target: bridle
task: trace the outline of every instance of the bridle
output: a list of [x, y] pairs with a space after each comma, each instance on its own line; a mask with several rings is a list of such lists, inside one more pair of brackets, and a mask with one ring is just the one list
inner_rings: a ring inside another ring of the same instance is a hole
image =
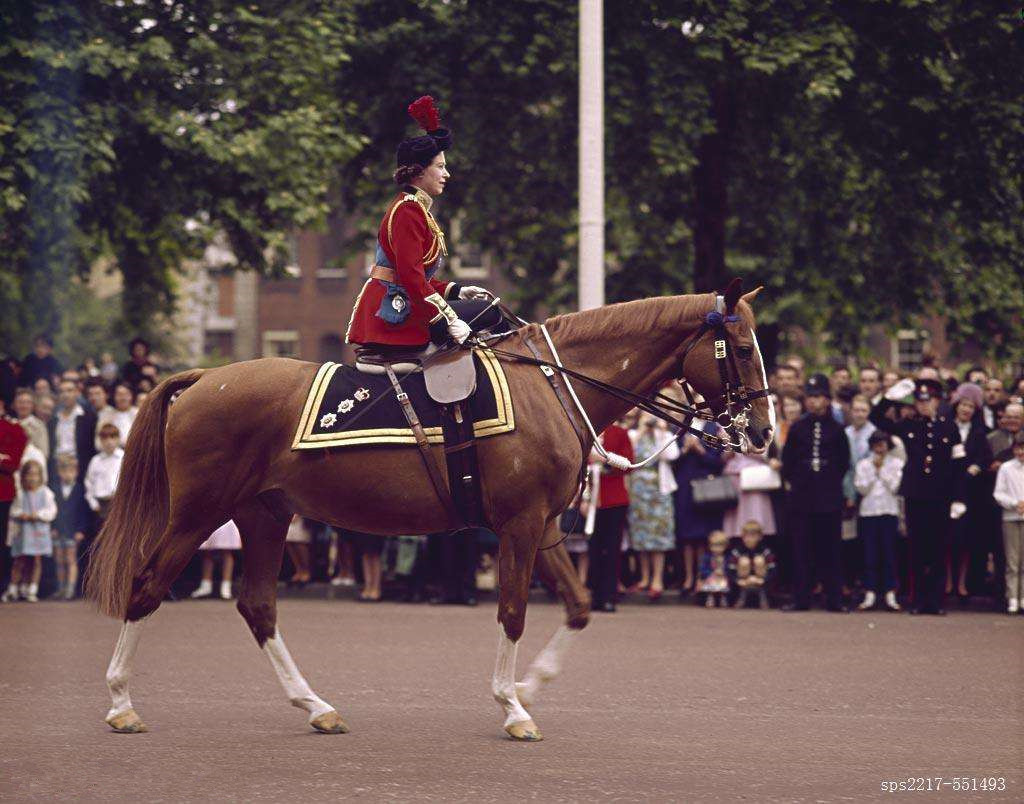
[[[636, 464], [617, 462], [605, 452], [592, 423], [569, 380], [574, 379], [628, 403], [678, 428], [695, 436], [707, 447], [742, 452], [747, 438], [745, 431], [753, 401], [768, 396], [767, 382], [762, 389], [749, 389], [743, 382], [737, 366], [726, 324], [738, 321], [739, 317], [733, 314], [726, 314], [724, 296], [718, 295], [714, 310], [707, 313], [700, 327], [690, 338], [679, 357], [680, 376], [677, 380], [688, 402], [681, 403], [658, 391], [644, 395], [610, 384], [564, 366], [545, 324], [538, 325], [553, 358], [553, 362], [496, 348], [493, 344], [511, 335], [507, 333], [479, 336], [473, 340], [497, 355], [514, 361], [538, 366], [548, 378], [557, 373], [563, 381], [600, 454], [611, 463], [622, 469], [642, 467], [657, 457], [659, 452]], [[685, 361], [697, 344], [709, 332], [714, 333], [715, 359], [721, 383], [721, 394], [703, 402], [696, 401], [692, 387], [684, 377]], [[727, 437], [706, 433], [702, 427], [694, 427], [694, 420], [715, 421], [723, 428]], [[509, 311], [496, 296], [492, 302], [513, 323], [523, 327], [529, 323]], [[715, 416], [712, 408], [721, 401], [725, 402], [721, 412]]]
[[[737, 451], [742, 449], [746, 429], [749, 423], [748, 416], [754, 400], [767, 397], [770, 393], [766, 384], [760, 389], [751, 389], [746, 386], [736, 364], [735, 354], [725, 324], [738, 322], [741, 318], [734, 313], [726, 313], [724, 298], [719, 295], [716, 299], [715, 309], [707, 313], [700, 327], [687, 344], [680, 357], [680, 378], [676, 380], [684, 393], [690, 408], [701, 413], [706, 408], [710, 416], [717, 402], [723, 402], [721, 413], [714, 416], [714, 420], [725, 430], [730, 440], [726, 447]], [[685, 378], [685, 361], [695, 346], [709, 332], [714, 332], [714, 357], [720, 380], [722, 393], [712, 399], [700, 402], [696, 400], [692, 386]]]

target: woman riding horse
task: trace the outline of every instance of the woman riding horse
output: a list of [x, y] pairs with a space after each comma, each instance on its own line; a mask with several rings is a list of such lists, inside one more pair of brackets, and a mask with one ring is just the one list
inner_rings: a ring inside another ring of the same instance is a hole
[[423, 350], [431, 341], [441, 345], [449, 336], [461, 345], [472, 331], [500, 324], [500, 312], [488, 306], [486, 289], [434, 279], [448, 253], [444, 235], [430, 211], [435, 197], [443, 193], [449, 175], [445, 153], [453, 141], [449, 130], [441, 127], [439, 114], [430, 96], [423, 96], [408, 106], [408, 112], [427, 133], [403, 140], [397, 151], [397, 167], [393, 179], [403, 190], [390, 203], [379, 227], [375, 263], [355, 303], [345, 341], [362, 346], [362, 350], [386, 355]]

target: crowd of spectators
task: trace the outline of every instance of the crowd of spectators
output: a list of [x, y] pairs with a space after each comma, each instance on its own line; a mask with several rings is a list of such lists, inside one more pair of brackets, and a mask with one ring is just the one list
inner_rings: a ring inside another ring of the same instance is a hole
[[[690, 433], [674, 436], [659, 419], [633, 412], [601, 434], [605, 449], [648, 464], [632, 472], [619, 472], [594, 456], [588, 493], [561, 518], [568, 549], [598, 611], [612, 612], [624, 597], [659, 602], [668, 596], [699, 605], [810, 608], [820, 596], [828, 611], [881, 608], [941, 614], [949, 601], [989, 600], [1011, 613], [1021, 608], [1021, 568], [1024, 537], [1024, 378], [1008, 386], [978, 366], [959, 376], [928, 363], [910, 376], [872, 365], [835, 368], [829, 375], [807, 374], [801, 359], [791, 356], [774, 367], [769, 379], [777, 420], [776, 437], [765, 455], [723, 452]], [[66, 369], [54, 355], [50, 341], [40, 336], [28, 357], [0, 362], [0, 585], [4, 601], [39, 599], [41, 587], [53, 598], [71, 599], [80, 594], [80, 569], [116, 488], [123, 449], [141, 402], [161, 377], [145, 340], [135, 338], [122, 365], [108, 353]], [[289, 529], [282, 581], [295, 589], [320, 580], [335, 590], [360, 586], [356, 599], [372, 603], [385, 597], [471, 605], [496, 585], [497, 538], [487, 530], [383, 539], [339, 530], [297, 516]], [[232, 598], [240, 537], [231, 521], [210, 536], [197, 559], [174, 588], [179, 596]], [[935, 425], [935, 443], [949, 457], [944, 486], [930, 498], [932, 456], [923, 450]], [[698, 421], [698, 426], [713, 436], [718, 426]]]

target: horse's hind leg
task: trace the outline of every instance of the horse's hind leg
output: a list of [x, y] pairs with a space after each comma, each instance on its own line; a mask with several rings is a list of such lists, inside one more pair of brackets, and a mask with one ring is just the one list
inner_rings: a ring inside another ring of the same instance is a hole
[[492, 693], [505, 715], [504, 729], [513, 740], [536, 741], [543, 739], [535, 724], [518, 699], [515, 678], [517, 643], [524, 630], [526, 606], [533, 566], [543, 526], [539, 521], [534, 527], [531, 520], [540, 518], [538, 512], [525, 512], [501, 529], [499, 556], [499, 638], [496, 664], [492, 682]]
[[147, 731], [147, 727], [133, 708], [129, 693], [129, 684], [144, 619], [159, 607], [173, 581], [182, 570], [203, 540], [220, 524], [209, 521], [184, 521], [173, 517], [157, 544], [152, 557], [140, 574], [133, 580], [133, 589], [127, 608], [125, 620], [106, 674], [106, 680], [113, 704], [105, 719], [112, 729], [121, 733], [138, 733]]
[[[566, 611], [566, 623], [558, 629], [545, 647], [537, 656], [526, 672], [523, 681], [516, 684], [520, 704], [527, 708], [533, 705], [543, 684], [552, 681], [560, 673], [565, 654], [573, 641], [576, 634], [587, 625], [590, 611], [590, 594], [580, 581], [564, 544], [537, 551], [537, 569], [546, 582], [554, 586], [563, 599]], [[557, 519], [548, 530], [546, 542], [558, 537]]]
[[349, 729], [337, 711], [315, 694], [301, 674], [284, 643], [276, 623], [276, 592], [288, 523], [287, 516], [276, 516], [260, 501], [254, 500], [239, 507], [234, 517], [242, 538], [244, 570], [237, 607], [275, 671], [291, 704], [309, 713], [308, 724], [322, 733], [346, 733]]

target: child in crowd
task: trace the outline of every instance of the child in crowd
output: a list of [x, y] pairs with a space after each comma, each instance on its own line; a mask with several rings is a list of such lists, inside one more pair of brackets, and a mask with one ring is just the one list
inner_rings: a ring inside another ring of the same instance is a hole
[[228, 520], [225, 524], [216, 529], [199, 548], [203, 553], [201, 582], [199, 586], [191, 595], [192, 599], [212, 597], [213, 591], [213, 581], [214, 559], [218, 555], [221, 559], [221, 582], [219, 591], [221, 599], [230, 600], [232, 596], [232, 583], [234, 568], [234, 551], [242, 548], [240, 533], [233, 520]]
[[29, 461], [20, 468], [21, 486], [11, 508], [10, 516], [14, 526], [11, 543], [11, 555], [14, 560], [9, 587], [2, 597], [5, 602], [20, 598], [29, 602], [38, 602], [38, 586], [42, 569], [42, 556], [49, 556], [53, 553], [50, 524], [56, 516], [57, 508], [52, 491], [44, 485], [42, 465], [35, 461]]
[[[876, 430], [869, 436], [868, 443], [870, 454], [859, 461], [855, 468], [854, 485], [861, 498], [859, 509], [858, 531], [864, 547], [865, 564], [864, 579], [866, 589], [864, 599], [858, 606], [859, 610], [869, 610], [875, 606], [877, 595], [884, 594], [885, 607], [891, 611], [900, 610], [896, 597], [897, 572], [896, 557], [900, 504], [897, 496], [901, 481], [904, 461], [890, 453], [893, 437], [881, 430]], [[881, 585], [879, 581], [879, 565], [881, 565]]]
[[775, 555], [763, 541], [764, 534], [761, 526], [755, 519], [744, 523], [741, 534], [742, 544], [730, 551], [728, 566], [729, 574], [738, 591], [735, 607], [741, 608], [756, 600], [760, 608], [765, 609], [769, 608], [767, 589], [774, 576], [776, 565]]
[[91, 519], [91, 514], [85, 497], [84, 484], [78, 480], [78, 460], [72, 455], [67, 454], [57, 457], [58, 479], [53, 485], [57, 508], [57, 515], [53, 523], [54, 552], [58, 587], [53, 598], [71, 600], [75, 598], [78, 578], [78, 550], [85, 538]]
[[725, 606], [729, 587], [726, 562], [726, 555], [729, 539], [723, 530], [715, 530], [708, 535], [708, 552], [702, 556], [699, 569], [699, 578], [697, 592], [705, 595], [705, 606], [709, 608]]
[[1024, 591], [1022, 584], [1024, 577], [1024, 429], [1015, 435], [1013, 443], [1013, 460], [1002, 463], [998, 470], [994, 492], [995, 500], [1003, 510], [1003, 531], [1006, 562], [1005, 581], [1008, 614], [1014, 614], [1020, 610]]
[[116, 426], [108, 422], [98, 427], [98, 439], [100, 443], [100, 450], [90, 461], [84, 481], [86, 498], [91, 509], [96, 512], [102, 522], [107, 516], [111, 500], [116, 489], [124, 451], [120, 448], [120, 432]]

